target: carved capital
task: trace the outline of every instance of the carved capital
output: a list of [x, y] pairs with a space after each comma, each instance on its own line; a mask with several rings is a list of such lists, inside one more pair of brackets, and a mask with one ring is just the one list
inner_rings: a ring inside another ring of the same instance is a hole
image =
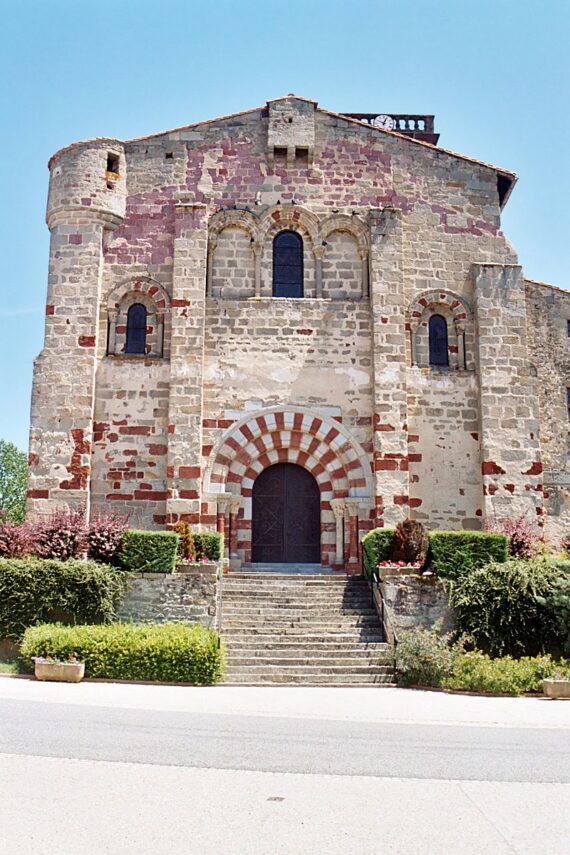
[[337, 498], [330, 501], [331, 507], [336, 519], [341, 520], [344, 516], [346, 506], [347, 498]]
[[[222, 493], [214, 495], [212, 498], [217, 502], [217, 508], [218, 512], [225, 514], [229, 512], [231, 508], [232, 501], [236, 498], [233, 494], [229, 493]], [[241, 500], [241, 496], [237, 498]]]
[[358, 497], [351, 497], [344, 499], [345, 509], [349, 516], [357, 516], [361, 507], [363, 506], [363, 502], [362, 498]]

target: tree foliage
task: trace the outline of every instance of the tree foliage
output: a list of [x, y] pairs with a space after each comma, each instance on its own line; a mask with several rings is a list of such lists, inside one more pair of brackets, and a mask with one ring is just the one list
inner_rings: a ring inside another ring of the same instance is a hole
[[3, 510], [11, 521], [16, 524], [21, 523], [25, 516], [25, 507], [28, 473], [27, 458], [26, 454], [20, 451], [13, 443], [0, 439], [0, 510]]

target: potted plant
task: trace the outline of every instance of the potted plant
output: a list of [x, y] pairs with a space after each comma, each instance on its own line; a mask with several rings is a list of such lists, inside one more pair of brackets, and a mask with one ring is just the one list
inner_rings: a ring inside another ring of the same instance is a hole
[[418, 521], [407, 519], [396, 526], [393, 539], [390, 559], [382, 561], [377, 565], [380, 573], [393, 572], [420, 574], [426, 564], [429, 547], [429, 537], [424, 525]]
[[545, 696], [554, 699], [570, 699], [570, 674], [566, 673], [558, 672], [551, 678], [545, 678], [543, 681], [543, 692]]
[[55, 659], [48, 655], [44, 657], [43, 656], [33, 657], [35, 668], [35, 678], [41, 681], [49, 681], [77, 683], [83, 679], [85, 671], [85, 663], [78, 661], [75, 654], [71, 654], [67, 661]]

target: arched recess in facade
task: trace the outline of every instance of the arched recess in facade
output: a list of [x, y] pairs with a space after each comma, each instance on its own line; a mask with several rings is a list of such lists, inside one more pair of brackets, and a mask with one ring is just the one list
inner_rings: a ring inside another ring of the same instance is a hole
[[234, 209], [218, 212], [210, 218], [208, 230], [208, 249], [206, 295], [212, 296], [213, 286], [214, 258], [220, 236], [224, 230], [233, 228], [242, 231], [250, 240], [250, 245], [255, 267], [255, 282], [254, 289], [256, 289], [258, 280], [259, 255], [257, 241], [259, 222], [257, 217], [249, 211]]
[[252, 491], [255, 480], [260, 473], [273, 464], [287, 462], [303, 466], [315, 477], [321, 493], [321, 562], [326, 566], [358, 568], [358, 543], [359, 517], [367, 521], [373, 504], [373, 480], [368, 456], [342, 425], [325, 415], [300, 407], [273, 407], [248, 415], [234, 424], [224, 435], [212, 452], [204, 477], [204, 499], [216, 503], [217, 529], [227, 536], [230, 558], [247, 562], [251, 560]]
[[[326, 253], [327, 238], [336, 232], [346, 233], [353, 237], [356, 243], [362, 266], [361, 273], [361, 298], [366, 299], [369, 294], [369, 234], [363, 221], [356, 215], [333, 214], [321, 222], [320, 226], [319, 243]], [[321, 275], [321, 292], [322, 290], [322, 273]]]
[[429, 367], [427, 325], [431, 314], [440, 314], [446, 318], [450, 334], [450, 364], [457, 369], [464, 370], [468, 369], [472, 360], [473, 348], [473, 314], [470, 306], [464, 298], [454, 292], [441, 288], [433, 288], [422, 292], [416, 296], [407, 311], [406, 328], [409, 334], [410, 362], [412, 366]]
[[[260, 218], [257, 235], [258, 263], [256, 270], [256, 295], [269, 294], [272, 279], [273, 253], [273, 240], [280, 231], [292, 231], [300, 235], [303, 241], [304, 297], [319, 296], [319, 281], [322, 281], [322, 247], [319, 238], [319, 221], [316, 215], [302, 206], [289, 204], [280, 204], [267, 209]], [[313, 290], [313, 275], [315, 284]]]
[[147, 339], [150, 344], [149, 356], [159, 357], [168, 355], [169, 348], [170, 316], [169, 310], [171, 305], [170, 297], [161, 284], [149, 277], [138, 277], [121, 281], [110, 293], [107, 302], [107, 320], [108, 326], [107, 353], [113, 355], [121, 355], [123, 351], [121, 345], [125, 338], [127, 313], [130, 306], [135, 303], [141, 303], [147, 308], [147, 323], [150, 329]]
[[315, 280], [314, 297], [323, 297], [323, 258], [326, 254], [327, 238], [335, 232], [348, 233], [355, 241], [362, 265], [361, 282], [361, 297], [368, 297], [369, 236], [364, 222], [356, 215], [334, 214], [321, 219], [315, 214], [303, 206], [286, 203], [269, 207], [260, 215], [250, 211], [238, 209], [223, 210], [210, 217], [208, 236], [207, 294], [211, 296], [213, 292], [214, 260], [221, 233], [228, 229], [239, 229], [248, 237], [253, 257], [254, 276], [253, 295], [257, 297], [262, 296], [262, 264], [270, 265], [268, 260], [271, 250], [272, 240], [278, 232], [285, 230], [295, 231], [303, 238], [306, 267], [308, 271], [314, 266]]

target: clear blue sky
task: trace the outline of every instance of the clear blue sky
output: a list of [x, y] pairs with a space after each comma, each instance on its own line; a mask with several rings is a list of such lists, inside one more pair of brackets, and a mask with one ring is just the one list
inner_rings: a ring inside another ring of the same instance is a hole
[[515, 170], [521, 176], [503, 215], [503, 229], [518, 251], [527, 276], [569, 288], [568, 247], [570, 243], [569, 90], [570, 0], [284, 0], [112, 0], [19, 0], [13, 4], [3, 0], [0, 39], [0, 79], [2, 132], [0, 230], [2, 266], [0, 314], [0, 436], [26, 449], [33, 358], [41, 350], [48, 261], [48, 233], [44, 220], [48, 181], [47, 160], [53, 152], [72, 141], [106, 135], [126, 139], [262, 105], [268, 99], [292, 92], [316, 100], [331, 111], [435, 113], [442, 146]]

